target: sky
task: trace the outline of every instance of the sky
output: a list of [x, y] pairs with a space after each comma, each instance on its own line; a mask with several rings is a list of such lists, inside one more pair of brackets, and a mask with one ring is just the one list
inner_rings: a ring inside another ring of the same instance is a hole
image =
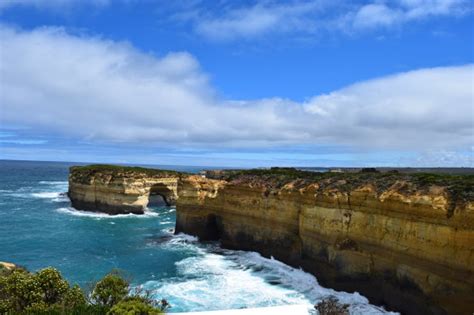
[[300, 0], [282, 1], [260, 0], [198, 0], [178, 1], [156, 0], [0, 0], [0, 159], [242, 167], [283, 166], [357, 166], [474, 167], [474, 6], [470, 0], [375, 0], [360, 1], [338, 0]]

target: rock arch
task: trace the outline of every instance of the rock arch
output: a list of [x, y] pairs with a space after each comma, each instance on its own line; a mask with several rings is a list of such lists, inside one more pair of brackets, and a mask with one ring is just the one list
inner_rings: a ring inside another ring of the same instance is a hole
[[135, 167], [111, 166], [107, 165], [92, 165], [81, 167], [72, 167], [70, 171], [68, 195], [74, 208], [80, 210], [102, 212], [110, 214], [125, 214], [130, 213], [139, 214], [143, 214], [150, 202], [159, 198], [158, 196], [162, 197], [166, 205], [175, 205], [176, 201], [178, 197], [177, 190], [178, 181], [181, 175], [179, 172], [151, 169], [147, 169]]
[[150, 188], [149, 187], [147, 206], [157, 206], [161, 205], [174, 206], [176, 203], [177, 195], [176, 191], [173, 186], [161, 182], [153, 184]]

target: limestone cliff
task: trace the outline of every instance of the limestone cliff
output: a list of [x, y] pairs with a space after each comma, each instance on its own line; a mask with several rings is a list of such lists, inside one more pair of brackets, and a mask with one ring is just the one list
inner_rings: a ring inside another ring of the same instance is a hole
[[316, 275], [322, 284], [336, 289], [360, 292], [370, 298], [373, 303], [385, 305], [404, 314], [472, 314], [474, 307], [474, 218], [473, 176], [404, 175], [391, 173], [383, 174], [318, 174], [278, 169], [271, 171], [258, 170], [250, 171], [208, 173], [209, 178], [190, 176], [179, 181], [178, 192], [176, 231], [197, 235], [204, 240], [220, 240], [225, 247], [247, 250], [255, 250], [295, 266], [300, 266]]
[[138, 167], [127, 167], [103, 165], [80, 166], [71, 167], [69, 178], [69, 188], [68, 195], [74, 208], [81, 210], [106, 212], [104, 213], [117, 214], [129, 213], [142, 214], [149, 202], [150, 196], [157, 195], [162, 196], [165, 202], [169, 205], [175, 204], [177, 196], [177, 182], [182, 173], [176, 172], [142, 168]]

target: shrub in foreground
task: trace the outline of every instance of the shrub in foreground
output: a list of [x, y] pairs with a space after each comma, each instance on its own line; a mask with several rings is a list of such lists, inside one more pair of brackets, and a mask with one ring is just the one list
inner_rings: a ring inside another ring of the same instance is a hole
[[116, 272], [111, 272], [93, 286], [91, 294], [86, 295], [80, 287], [76, 285], [72, 286], [64, 279], [58, 270], [49, 267], [32, 274], [21, 267], [8, 270], [4, 268], [0, 269], [0, 314], [91, 314], [104, 315], [108, 314], [121, 315], [148, 315], [163, 314], [169, 304], [164, 300], [157, 303], [146, 294], [137, 289], [134, 293], [130, 293], [130, 284]]

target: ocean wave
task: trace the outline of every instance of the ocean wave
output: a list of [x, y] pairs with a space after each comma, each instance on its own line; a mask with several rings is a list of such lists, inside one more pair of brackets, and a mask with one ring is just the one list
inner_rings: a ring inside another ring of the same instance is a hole
[[370, 304], [366, 298], [357, 293], [340, 292], [320, 286], [316, 278], [312, 275], [300, 269], [294, 268], [274, 259], [265, 258], [255, 252], [228, 250], [220, 248], [217, 243], [205, 244], [199, 243], [197, 238], [186, 234], [177, 234], [161, 246], [166, 248], [181, 251], [185, 249], [192, 252], [192, 256], [175, 263], [177, 270], [177, 276], [159, 281], [148, 281], [142, 285], [146, 290], [150, 290], [155, 298], [166, 298], [173, 305], [179, 305], [174, 311], [201, 311], [218, 310], [299, 304], [308, 306], [308, 310], [313, 309], [313, 305], [328, 297], [335, 297], [342, 303], [350, 304], [350, 313], [354, 315], [398, 314], [388, 312], [382, 308]]
[[142, 286], [146, 289], [150, 290], [155, 298], [165, 297], [172, 305], [177, 305], [176, 311], [199, 311], [233, 309], [252, 307], [295, 304], [303, 304], [310, 305], [306, 298], [302, 294], [286, 288], [270, 285], [262, 278], [251, 274], [251, 272], [242, 268], [220, 255], [209, 253], [184, 259], [176, 263], [178, 273], [178, 277], [171, 278], [160, 281], [149, 281]]
[[68, 185], [68, 181], [40, 181], [39, 184], [52, 185]]
[[55, 202], [65, 202], [69, 201], [69, 198], [65, 192], [35, 192], [37, 193], [32, 193], [29, 195], [35, 198], [46, 199], [50, 199]]
[[69, 202], [70, 200], [66, 193], [60, 193], [59, 197], [53, 198], [52, 201], [57, 202]]
[[61, 187], [54, 187], [55, 189], [48, 190], [42, 191], [35, 186], [25, 186], [15, 189], [0, 189], [0, 194], [7, 196], [18, 198], [27, 199], [32, 199], [30, 198], [39, 199], [50, 199], [57, 202], [61, 202], [68, 201], [69, 199], [66, 192], [67, 188]]
[[29, 199], [27, 198], [32, 198], [31, 193], [32, 190], [33, 192], [33, 187], [32, 187], [26, 186], [28, 187], [21, 187], [17, 189], [4, 189], [0, 190], [0, 193], [5, 196], [13, 197], [18, 198], [24, 198]]
[[166, 220], [164, 221], [160, 221], [159, 224], [161, 225], [172, 224], [173, 222], [174, 221]]
[[352, 315], [361, 315], [366, 314], [370, 315], [381, 314], [398, 314], [389, 312], [381, 308], [370, 304], [367, 298], [361, 295], [357, 292], [353, 293], [342, 292], [320, 286], [316, 278], [312, 275], [300, 269], [294, 268], [272, 258], [266, 258], [255, 252], [229, 251], [223, 252], [228, 255], [231, 260], [242, 266], [246, 266], [256, 274], [270, 282], [296, 291], [302, 293], [314, 304], [327, 298], [332, 297], [336, 297], [341, 303], [350, 304], [350, 311]]
[[150, 207], [145, 207], [145, 211], [152, 211], [158, 209], [159, 209], [159, 213], [160, 215], [164, 215], [176, 212], [176, 208], [174, 207], [162, 206], [160, 207], [156, 207], [148, 208]]
[[62, 192], [39, 192], [37, 193], [31, 193], [30, 195], [37, 198], [46, 199], [51, 199], [60, 197], [61, 193]]
[[84, 211], [78, 210], [72, 207], [62, 207], [57, 209], [56, 208], [56, 212], [75, 216], [80, 217], [88, 217], [98, 219], [111, 219], [134, 218], [139, 218], [143, 219], [157, 217], [159, 216], [159, 214], [151, 211], [147, 211], [143, 214], [124, 214], [110, 215], [105, 213]]
[[[191, 235], [183, 233], [179, 233], [175, 235], [174, 234], [173, 240], [172, 238], [169, 242], [170, 244], [183, 243], [198, 243], [199, 240], [198, 237]], [[174, 233], [174, 228], [171, 232], [171, 229], [169, 233]]]

